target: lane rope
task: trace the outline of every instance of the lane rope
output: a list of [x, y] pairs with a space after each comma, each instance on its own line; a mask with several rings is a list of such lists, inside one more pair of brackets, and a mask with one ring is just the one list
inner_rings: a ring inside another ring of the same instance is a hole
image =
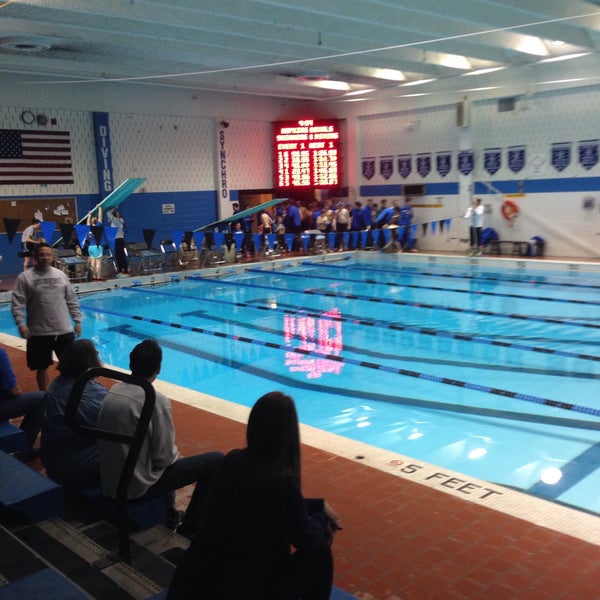
[[[526, 351], [596, 362], [600, 362], [600, 356], [566, 351], [512, 342], [507, 342], [487, 337], [453, 333], [435, 329], [411, 325], [405, 325], [381, 320], [354, 316], [346, 317], [327, 316], [331, 320], [354, 325], [374, 327], [420, 334], [443, 338]], [[189, 300], [201, 300], [207, 302], [242, 308], [296, 315], [301, 314], [309, 317], [322, 318], [322, 313], [306, 309], [293, 309], [274, 307], [269, 305], [261, 306], [253, 302], [247, 302], [231, 301], [212, 298], [210, 299], [184, 294], [135, 288], [121, 288], [126, 291], [143, 292]], [[241, 284], [226, 281], [200, 278], [193, 278], [194, 281], [213, 284], [225, 284], [239, 288]], [[243, 287], [255, 287], [275, 292], [276, 288], [255, 284], [244, 284]]]
[[86, 310], [119, 317], [168, 327], [180, 330], [203, 334], [248, 344], [304, 355], [390, 373], [484, 393], [516, 399], [560, 409], [596, 416], [600, 416], [600, 410], [592, 408], [503, 389], [425, 373], [350, 358], [339, 355], [332, 355], [302, 348], [291, 348], [279, 343], [266, 341], [255, 338], [246, 337], [179, 323], [95, 307], [84, 307]]
[[[412, 289], [420, 289], [472, 295], [481, 296], [489, 296], [507, 298], [522, 299], [539, 302], [540, 301], [571, 303], [585, 305], [600, 306], [600, 302], [585, 300], [553, 298], [539, 297], [535, 297], [527, 295], [486, 291], [475, 291], [469, 290], [412, 284], [401, 282], [380, 282], [369, 279], [354, 279], [339, 277], [332, 277], [321, 275], [316, 275], [317, 278], [329, 281], [357, 283], [363, 283], [373, 285], [379, 285], [389, 287], [400, 287]], [[282, 272], [281, 274], [287, 277], [301, 277], [314, 276], [311, 274]], [[271, 271], [253, 268], [248, 268], [247, 272], [261, 273], [265, 274], [272, 273]], [[331, 268], [339, 268], [332, 265]]]

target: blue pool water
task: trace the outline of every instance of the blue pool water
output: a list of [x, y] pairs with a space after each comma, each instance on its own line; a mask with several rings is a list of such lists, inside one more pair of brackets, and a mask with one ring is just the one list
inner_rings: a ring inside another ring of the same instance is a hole
[[[600, 276], [580, 273], [486, 269], [476, 264], [438, 265], [425, 262], [406, 264], [394, 257], [364, 255], [330, 263], [305, 263], [265, 270], [259, 265], [244, 272], [215, 278], [189, 278], [163, 286], [126, 288], [80, 297], [85, 314], [84, 335], [96, 341], [103, 362], [127, 368], [129, 351], [141, 338], [158, 338], [165, 352], [161, 379], [249, 406], [263, 393], [279, 388], [295, 397], [301, 422], [475, 477], [600, 514], [600, 403], [598, 399], [600, 328]], [[14, 330], [7, 308], [0, 310], [0, 326], [11, 334]]]

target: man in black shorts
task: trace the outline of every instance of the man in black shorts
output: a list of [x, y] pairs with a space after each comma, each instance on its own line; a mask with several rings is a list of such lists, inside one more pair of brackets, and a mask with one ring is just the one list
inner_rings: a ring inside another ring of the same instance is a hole
[[39, 243], [34, 250], [35, 267], [18, 275], [12, 294], [12, 314], [21, 336], [27, 340], [27, 365], [31, 370], [35, 370], [39, 390], [46, 390], [48, 386], [48, 368], [53, 362], [52, 351], [59, 358], [70, 343], [81, 334], [81, 324], [82, 316], [77, 297], [66, 274], [51, 265], [54, 259], [52, 249], [48, 244]]

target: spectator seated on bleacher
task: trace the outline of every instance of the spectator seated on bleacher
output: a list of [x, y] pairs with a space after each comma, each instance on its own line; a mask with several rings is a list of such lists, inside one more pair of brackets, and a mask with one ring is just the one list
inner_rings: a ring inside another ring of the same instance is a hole
[[527, 256], [544, 256], [545, 241], [542, 237], [538, 236], [534, 236], [528, 241]]
[[494, 241], [499, 240], [499, 236], [496, 230], [490, 227], [482, 229], [482, 234], [481, 239], [482, 245], [484, 248], [490, 245], [490, 243]]
[[[49, 477], [60, 484], [82, 486], [100, 484], [99, 460], [96, 440], [76, 432], [69, 427], [65, 420], [65, 407], [76, 378], [88, 368], [101, 366], [97, 351], [91, 340], [81, 339], [72, 342], [64, 352], [57, 366], [60, 375], [50, 384], [44, 403], [42, 418], [40, 453], [42, 463]], [[96, 426], [100, 406], [107, 393], [107, 388], [96, 380], [90, 380], [85, 387], [77, 415], [79, 422], [84, 425]]]

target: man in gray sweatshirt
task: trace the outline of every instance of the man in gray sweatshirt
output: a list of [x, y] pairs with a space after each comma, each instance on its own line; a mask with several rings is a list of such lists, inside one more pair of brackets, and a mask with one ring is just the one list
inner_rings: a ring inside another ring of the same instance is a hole
[[53, 362], [52, 351], [59, 358], [70, 343], [82, 333], [81, 323], [82, 317], [77, 297], [66, 274], [51, 265], [54, 259], [52, 249], [48, 244], [39, 243], [34, 250], [35, 267], [23, 272], [18, 276], [12, 293], [12, 313], [21, 337], [27, 340], [27, 365], [31, 370], [35, 370], [39, 390], [46, 390], [48, 386], [48, 368]]

